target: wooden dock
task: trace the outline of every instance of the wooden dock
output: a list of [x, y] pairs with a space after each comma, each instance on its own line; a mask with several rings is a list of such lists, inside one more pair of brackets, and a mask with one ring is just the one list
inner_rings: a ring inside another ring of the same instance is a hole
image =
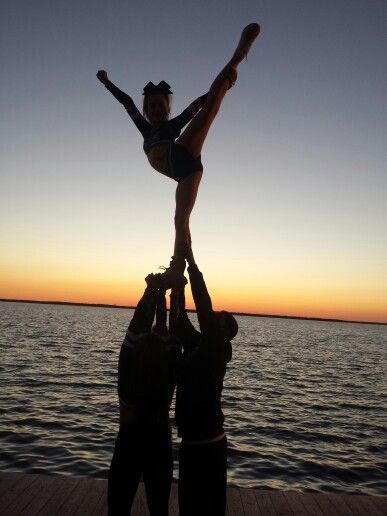
[[[107, 481], [87, 478], [77, 478], [65, 476], [13, 473], [0, 473], [0, 516], [12, 516], [19, 515], [32, 516], [77, 515], [82, 516], [107, 515], [106, 493]], [[311, 493], [303, 493], [288, 491], [274, 491], [254, 489], [228, 488], [227, 501], [227, 516], [242, 516], [364, 516], [387, 516], [387, 496], [366, 496]], [[132, 510], [132, 516], [148, 516], [144, 487], [141, 483]], [[177, 484], [173, 482], [170, 503], [170, 515], [178, 515]], [[205, 505], [203, 505], [203, 516], [205, 513]]]

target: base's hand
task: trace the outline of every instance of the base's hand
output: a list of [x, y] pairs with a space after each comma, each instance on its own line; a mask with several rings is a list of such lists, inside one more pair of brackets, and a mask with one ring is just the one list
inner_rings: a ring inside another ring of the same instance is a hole
[[154, 282], [154, 276], [156, 276], [152, 273], [146, 276], [145, 281], [148, 287], [149, 286], [153, 286]]
[[151, 273], [145, 278], [146, 283], [148, 287], [161, 288], [162, 286], [161, 282], [162, 274], [158, 273], [155, 274]]
[[96, 75], [99, 80], [104, 84], [108, 81], [108, 76], [106, 71], [104, 70], [99, 70]]

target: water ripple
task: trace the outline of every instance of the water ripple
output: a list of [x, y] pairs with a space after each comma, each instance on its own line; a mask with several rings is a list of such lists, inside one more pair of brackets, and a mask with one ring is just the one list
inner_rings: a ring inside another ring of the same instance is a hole
[[[236, 486], [373, 494], [385, 494], [387, 490], [386, 471], [387, 434], [386, 403], [387, 328], [378, 326], [261, 318], [239, 317], [240, 332], [234, 345], [233, 360], [229, 366], [225, 382], [224, 399], [225, 425], [229, 442], [229, 483]], [[0, 441], [2, 450], [0, 469], [36, 473], [57, 473], [107, 478], [118, 422], [116, 391], [116, 373], [119, 348], [131, 316], [132, 310], [29, 304], [0, 303], [0, 347], [1, 351], [0, 384], [1, 416]], [[175, 439], [174, 458], [177, 463], [177, 439]]]

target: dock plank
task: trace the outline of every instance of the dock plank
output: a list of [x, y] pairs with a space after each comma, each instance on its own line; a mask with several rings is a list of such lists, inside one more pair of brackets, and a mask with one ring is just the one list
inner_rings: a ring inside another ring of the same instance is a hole
[[385, 514], [372, 502], [372, 497], [370, 496], [361, 496], [361, 501], [362, 505], [366, 508], [367, 512], [368, 515], [373, 514], [371, 515], [380, 516], [384, 516]]
[[315, 493], [308, 492], [304, 492], [302, 495], [302, 502], [305, 507], [306, 510], [308, 515], [319, 516], [324, 516], [323, 512], [322, 511], [313, 496], [314, 494]]
[[62, 505], [59, 510], [57, 514], [61, 516], [74, 516], [79, 507], [83, 502], [83, 501], [90, 491], [89, 479], [85, 478], [81, 478], [78, 483], [77, 488], [72, 491], [69, 496]]
[[90, 479], [87, 483], [85, 494], [83, 500], [78, 507], [76, 511], [74, 516], [93, 516], [95, 513], [95, 509], [97, 506], [101, 497], [106, 489], [106, 482], [102, 480], [94, 479]]
[[147, 506], [145, 488], [144, 484], [141, 482], [139, 485], [133, 502], [132, 509], [133, 514], [140, 516], [148, 516], [149, 514], [148, 508]]
[[253, 489], [244, 488], [240, 488], [239, 490], [241, 498], [242, 505], [244, 513], [244, 516], [265, 516], [260, 510], [257, 504], [256, 498]]
[[73, 491], [77, 489], [80, 479], [68, 476], [60, 475], [54, 477], [55, 479], [55, 483], [53, 489], [52, 495], [47, 502], [43, 506], [37, 514], [40, 516], [51, 516], [57, 514], [57, 513], [69, 497]]
[[313, 493], [313, 497], [317, 503], [324, 516], [341, 516], [341, 515], [338, 509], [333, 502], [333, 501], [328, 498], [325, 494], [319, 493]]
[[286, 491], [283, 493], [294, 515], [299, 516], [308, 516], [308, 513], [303, 503], [302, 502], [302, 493], [294, 491]]
[[6, 516], [15, 514], [23, 509], [25, 505], [27, 505], [30, 499], [32, 486], [38, 481], [38, 475], [21, 474], [20, 480], [15, 484], [13, 488], [7, 491], [1, 498], [2, 516]]
[[266, 516], [276, 516], [276, 513], [273, 505], [271, 499], [270, 495], [271, 491], [263, 490], [254, 490], [256, 499], [260, 512]]
[[241, 497], [238, 488], [231, 488], [231, 487], [227, 489], [227, 499], [226, 512], [227, 516], [239, 516], [244, 514]]
[[387, 516], [387, 497], [385, 496], [372, 496], [374, 497], [370, 497], [372, 504], [380, 510], [384, 516]]
[[350, 508], [349, 507], [345, 502], [340, 494], [332, 493], [327, 493], [325, 496], [330, 500], [338, 512], [339, 512], [340, 516], [353, 516], [353, 514]]
[[[30, 500], [18, 514], [21, 516], [36, 516], [42, 509], [50, 499], [54, 495], [61, 483], [61, 479], [53, 476], [39, 475], [39, 477], [35, 483], [31, 486], [30, 493]], [[36, 494], [39, 493], [39, 496]]]
[[8, 491], [13, 489], [15, 487], [17, 488], [18, 481], [22, 473], [2, 473], [0, 476], [0, 497]]
[[368, 516], [372, 513], [372, 516], [380, 516], [380, 509], [374, 505], [369, 502], [365, 496], [357, 495], [341, 495], [344, 501], [350, 508], [354, 516]]
[[[78, 478], [62, 475], [53, 475], [10, 473], [0, 473], [0, 512], [2, 516], [106, 516], [107, 512], [107, 481], [89, 478]], [[373, 516], [387, 516], [387, 497], [326, 493], [317, 493], [235, 488], [227, 489], [227, 516]], [[149, 516], [143, 483], [140, 483], [132, 509], [132, 516]], [[175, 481], [172, 485], [169, 508], [171, 516], [178, 516], [178, 486]]]
[[353, 499], [353, 495], [351, 496], [352, 495], [343, 494], [342, 497], [343, 500], [348, 506], [352, 512], [354, 516], [362, 516], [364, 513], [361, 506], [359, 506], [359, 502], [357, 500]]
[[270, 494], [271, 498], [272, 504], [274, 508], [276, 515], [281, 516], [293, 516], [293, 512], [287, 501], [285, 497], [281, 491], [274, 491]]
[[171, 488], [170, 498], [169, 503], [169, 512], [170, 516], [177, 516], [179, 515], [178, 496], [178, 484], [177, 482], [173, 482]]
[[103, 491], [98, 503], [96, 507], [95, 508], [95, 512], [94, 516], [106, 516], [108, 512], [107, 497], [107, 481], [105, 485], [105, 490]]

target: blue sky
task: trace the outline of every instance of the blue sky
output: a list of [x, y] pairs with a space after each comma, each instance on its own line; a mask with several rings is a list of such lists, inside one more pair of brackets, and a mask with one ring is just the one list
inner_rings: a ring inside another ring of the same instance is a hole
[[[172, 85], [174, 115], [205, 91], [233, 51], [242, 28], [251, 21], [258, 21], [263, 29], [246, 62], [240, 65], [238, 82], [225, 99], [203, 150], [204, 176], [192, 220], [193, 241], [198, 260], [217, 288], [230, 295], [237, 285], [250, 294], [245, 303], [252, 303], [252, 291], [257, 292], [254, 311], [259, 311], [264, 300], [259, 295], [263, 280], [277, 292], [282, 286], [297, 295], [295, 284], [307, 285], [317, 299], [323, 285], [332, 285], [332, 304], [340, 292], [357, 305], [378, 304], [378, 315], [387, 307], [386, 176], [386, 54], [387, 4], [382, 1], [270, 1], [174, 2], [81, 1], [1, 2], [1, 159], [0, 230], [2, 234], [2, 274], [16, 278], [28, 269], [36, 282], [49, 269], [54, 279], [66, 269], [74, 271], [73, 286], [87, 276], [90, 263], [101, 266], [94, 274], [103, 275], [112, 268], [129, 277], [142, 277], [151, 269], [169, 261], [173, 242], [174, 183], [151, 170], [143, 153], [141, 137], [123, 109], [95, 78], [97, 69], [106, 68], [111, 79], [140, 105], [143, 85], [163, 79]], [[15, 298], [24, 291], [15, 278]], [[232, 271], [235, 282], [228, 280], [225, 271]], [[12, 283], [3, 295], [10, 297]], [[71, 297], [71, 286], [62, 296]]]

